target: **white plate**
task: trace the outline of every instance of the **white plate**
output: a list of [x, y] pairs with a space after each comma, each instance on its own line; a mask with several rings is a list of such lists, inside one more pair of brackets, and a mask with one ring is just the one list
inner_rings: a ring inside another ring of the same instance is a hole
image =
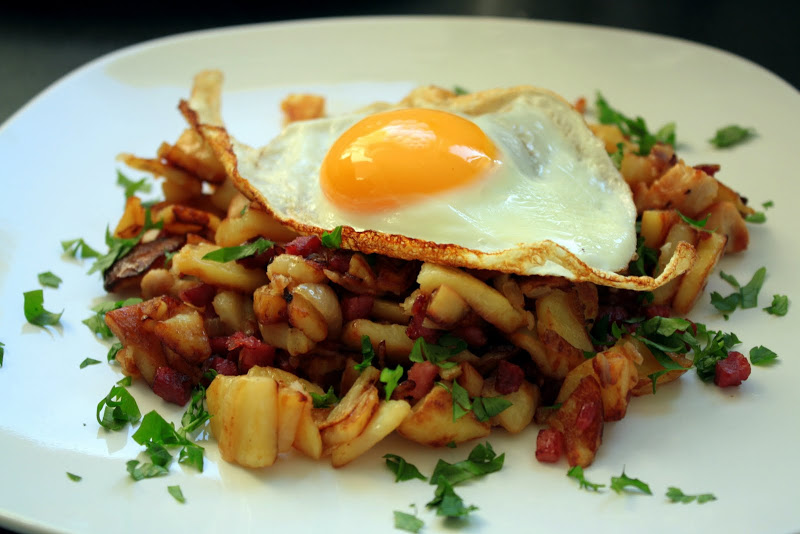
[[[630, 114], [642, 114], [653, 128], [675, 119], [682, 157], [691, 163], [722, 163], [721, 179], [748, 195], [755, 206], [774, 199], [766, 225], [751, 227], [752, 246], [746, 254], [725, 258], [721, 267], [745, 281], [763, 264], [770, 270], [759, 301], [765, 307], [776, 292], [800, 299], [796, 271], [800, 216], [791, 203], [800, 193], [795, 175], [800, 102], [796, 90], [761, 67], [717, 50], [668, 38], [593, 27], [499, 19], [387, 18], [310, 21], [202, 32], [150, 42], [101, 58], [61, 80], [6, 123], [0, 131], [4, 191], [0, 199], [0, 339], [6, 346], [0, 382], [0, 523], [15, 529], [68, 532], [269, 531], [393, 531], [392, 512], [416, 503], [430, 533], [450, 527], [425, 508], [434, 488], [417, 481], [395, 484], [380, 458], [387, 451], [401, 454], [429, 474], [438, 458], [463, 459], [472, 446], [430, 451], [392, 437], [342, 471], [293, 455], [262, 471], [249, 471], [221, 462], [214, 445], [208, 443], [205, 473], [173, 465], [171, 476], [134, 483], [125, 472], [125, 462], [140, 453], [127, 432], [108, 434], [94, 422], [96, 404], [120, 376], [118, 368], [104, 364], [78, 369], [83, 358], [105, 359], [106, 345], [95, 340], [81, 321], [103, 293], [98, 275], [85, 276], [89, 263], [63, 259], [59, 242], [80, 236], [102, 249], [105, 225], [115, 223], [122, 210], [122, 191], [114, 183], [118, 152], [152, 155], [162, 140], [174, 141], [184, 126], [175, 104], [188, 94], [192, 75], [203, 68], [221, 68], [226, 74], [224, 114], [233, 133], [259, 144], [278, 130], [278, 102], [289, 91], [320, 91], [330, 96], [331, 111], [342, 111], [377, 99], [394, 100], [416, 84], [460, 85], [472, 89], [530, 83], [556, 90], [570, 99], [602, 90], [611, 104]], [[796, 406], [800, 361], [796, 356], [797, 309], [780, 319], [757, 309], [736, 312], [727, 323], [713, 312], [705, 295], [691, 317], [739, 334], [744, 352], [763, 343], [781, 356], [772, 368], [756, 368], [742, 388], [721, 389], [700, 383], [693, 372], [651, 397], [635, 399], [624, 421], [606, 425], [603, 445], [587, 477], [605, 483], [623, 470], [649, 483], [655, 496], [586, 493], [565, 476], [566, 464], [544, 465], [534, 460], [535, 427], [515, 438], [496, 431], [489, 441], [507, 457], [503, 471], [457, 489], [465, 501], [481, 508], [457, 526], [464, 531], [710, 532], [787, 532], [800, 530], [800, 464], [797, 460], [800, 424]], [[50, 269], [65, 280], [60, 289], [45, 289], [45, 307], [64, 312], [62, 327], [45, 331], [24, 322], [22, 292], [39, 287], [35, 274]], [[759, 137], [733, 150], [714, 150], [706, 141], [717, 128], [733, 122], [757, 128]], [[669, 504], [663, 494], [673, 484], [690, 493], [713, 492], [719, 500], [702, 505]], [[139, 384], [132, 388], [144, 413], [153, 407], [175, 422], [180, 415]], [[188, 502], [181, 506], [168, 495], [166, 486], [180, 484]], [[728, 292], [726, 284], [714, 275], [707, 289]], [[81, 483], [69, 481], [67, 471], [83, 476]]]

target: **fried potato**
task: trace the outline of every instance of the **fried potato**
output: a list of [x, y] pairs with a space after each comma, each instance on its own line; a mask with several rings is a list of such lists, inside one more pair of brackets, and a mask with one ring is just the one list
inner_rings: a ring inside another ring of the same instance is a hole
[[501, 426], [509, 432], [514, 433], [519, 433], [530, 424], [539, 405], [541, 396], [539, 388], [524, 379], [518, 390], [508, 394], [502, 395], [495, 390], [495, 378], [486, 379], [480, 397], [500, 397], [512, 403], [509, 407], [490, 419], [491, 424]]
[[212, 301], [212, 306], [222, 322], [231, 334], [238, 331], [243, 332], [248, 335], [253, 335], [257, 329], [257, 324], [256, 317], [253, 310], [253, 304], [251, 300], [241, 293], [226, 290], [218, 292]]
[[387, 356], [394, 362], [407, 361], [414, 343], [406, 333], [406, 326], [397, 324], [381, 324], [365, 319], [356, 319], [345, 324], [341, 336], [342, 343], [351, 349], [361, 351], [361, 340], [364, 335], [369, 337], [374, 350], [378, 350], [378, 347], [383, 340]]
[[[663, 367], [653, 355], [646, 345], [636, 339], [627, 336], [623, 337], [624, 343], [629, 343], [635, 347], [637, 351], [642, 357], [641, 361], [636, 364], [638, 378], [635, 387], [631, 390], [632, 396], [641, 396], [653, 393], [652, 380], [650, 376], [659, 371], [663, 370]], [[692, 366], [692, 361], [680, 355], [669, 353], [667, 354], [673, 361], [686, 368], [685, 370], [671, 370], [663, 374], [657, 378], [656, 383], [658, 387], [678, 379], [683, 374]]]
[[172, 268], [177, 272], [184, 275], [194, 276], [207, 283], [245, 293], [251, 293], [268, 282], [267, 276], [262, 270], [248, 269], [235, 262], [219, 262], [202, 259], [205, 255], [220, 248], [215, 245], [203, 244], [185, 245], [172, 259]]
[[561, 432], [564, 436], [566, 457], [570, 466], [580, 465], [585, 468], [592, 463], [602, 440], [603, 424], [603, 404], [600, 386], [593, 375], [587, 375], [580, 380], [577, 386], [556, 412], [549, 417], [548, 422], [550, 427]]
[[350, 462], [371, 448], [401, 425], [411, 411], [411, 406], [405, 401], [389, 400], [381, 402], [375, 414], [362, 433], [355, 438], [332, 449], [330, 454], [333, 467], [340, 467]]
[[677, 211], [670, 209], [664, 210], [645, 210], [642, 214], [640, 235], [644, 238], [644, 245], [650, 248], [659, 249], [663, 245], [672, 226], [680, 220]]
[[709, 277], [724, 252], [727, 240], [724, 234], [704, 232], [700, 237], [697, 246], [697, 258], [692, 268], [682, 277], [672, 302], [672, 307], [679, 315], [686, 315], [693, 307], [706, 285]]
[[453, 407], [451, 394], [441, 387], [434, 386], [428, 394], [415, 404], [408, 415], [397, 429], [399, 434], [413, 441], [429, 446], [440, 447], [452, 442], [459, 443], [473, 439], [487, 436], [490, 432], [490, 424], [486, 422], [479, 422], [471, 411], [453, 422]]
[[298, 234], [281, 224], [271, 215], [261, 210], [251, 207], [245, 207], [241, 215], [232, 217], [228, 216], [216, 227], [215, 242], [222, 247], [238, 246], [255, 237], [264, 237], [274, 241], [281, 242], [292, 241]]
[[[656, 275], [663, 271], [677, 249], [678, 243], [685, 242], [694, 245], [698, 237], [698, 231], [684, 222], [680, 221], [672, 225], [666, 236], [665, 241], [660, 250], [659, 256], [655, 270]], [[681, 280], [684, 274], [653, 290], [653, 304], [669, 304], [677, 291]]]
[[306, 410], [306, 405], [311, 403], [310, 397], [299, 390], [288, 387], [278, 387], [278, 453], [288, 452], [294, 443], [301, 418]]
[[[326, 424], [321, 430], [322, 443], [325, 449], [351, 441], [362, 433], [378, 408], [379, 399], [377, 390], [374, 386], [370, 386], [353, 400], [347, 400], [347, 404], [354, 403], [353, 408], [343, 417], [332, 424]], [[348, 395], [355, 391], [352, 387]]]
[[263, 341], [268, 344], [285, 350], [294, 356], [309, 353], [317, 344], [312, 340], [300, 329], [291, 327], [288, 323], [283, 323], [263, 324], [259, 323], [259, 328]]

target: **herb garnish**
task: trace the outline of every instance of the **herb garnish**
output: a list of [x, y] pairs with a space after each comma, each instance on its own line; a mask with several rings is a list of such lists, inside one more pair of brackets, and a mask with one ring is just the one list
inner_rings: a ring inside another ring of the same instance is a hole
[[580, 465], [576, 465], [571, 468], [567, 473], [567, 477], [573, 478], [577, 480], [580, 488], [597, 492], [601, 488], [605, 487], [605, 484], [597, 484], [590, 482], [585, 478], [583, 469]]
[[610, 159], [618, 170], [621, 168], [622, 161], [624, 157], [624, 143], [621, 142], [616, 144], [617, 150], [613, 153], [609, 154]]
[[418, 533], [420, 529], [424, 526], [424, 522], [415, 516], [401, 511], [394, 511], [394, 527], [397, 529], [407, 531], [407, 532]]
[[610, 488], [618, 493], [626, 492], [627, 493], [633, 493], [627, 488], [633, 488], [637, 489], [643, 493], [648, 495], [652, 495], [649, 485], [638, 479], [628, 477], [625, 472], [624, 467], [622, 474], [618, 477], [611, 477], [611, 481]]
[[141, 303], [142, 299], [136, 297], [114, 302], [104, 302], [90, 308], [96, 314], [87, 318], [82, 321], [94, 334], [106, 339], [115, 336], [105, 322], [104, 316], [107, 312], [131, 305]]
[[478, 509], [475, 505], [465, 506], [462, 498], [456, 494], [451, 484], [444, 478], [439, 478], [434, 497], [434, 499], [425, 506], [436, 509], [436, 514], [440, 516], [451, 517], [462, 517], [468, 515], [469, 513]]
[[716, 498], [712, 493], [707, 493], [695, 495], [688, 495], [683, 493], [683, 491], [675, 487], [669, 487], [665, 495], [673, 503], [681, 503], [686, 504], [695, 501], [699, 504], [703, 504], [703, 503], [716, 500]]
[[[115, 431], [121, 429], [128, 423], [132, 424], [140, 420], [141, 414], [138, 405], [132, 395], [122, 385], [115, 385], [111, 389], [107, 396], [100, 401], [97, 407], [96, 418], [99, 424], [106, 429]], [[101, 410], [103, 414], [101, 419]]]
[[734, 311], [738, 305], [741, 309], [753, 308], [757, 306], [758, 293], [763, 285], [767, 272], [765, 267], [761, 267], [754, 274], [751, 280], [746, 285], [741, 286], [735, 277], [720, 270], [720, 277], [739, 291], [724, 298], [719, 292], [712, 292], [710, 296], [712, 305], [720, 311], [727, 320], [728, 314]]
[[392, 454], [387, 454], [382, 457], [386, 460], [386, 465], [395, 475], [395, 482], [405, 481], [415, 479], [419, 479], [424, 481], [428, 480], [426, 476], [422, 475], [416, 466], [408, 462], [403, 458], [398, 455]]
[[149, 178], [145, 177], [137, 181], [134, 181], [125, 176], [121, 171], [117, 170], [117, 184], [123, 187], [125, 191], [125, 195], [126, 199], [137, 194], [139, 191], [147, 193], [151, 191], [151, 184], [146, 182]]
[[83, 360], [79, 366], [80, 369], [84, 369], [86, 367], [90, 365], [93, 365], [101, 363], [100, 361], [92, 358], [87, 357]]
[[362, 335], [361, 340], [361, 350], [363, 358], [361, 362], [354, 365], [354, 369], [361, 372], [365, 369], [371, 365], [375, 355], [369, 336], [365, 335]]
[[447, 333], [439, 338], [438, 343], [434, 344], [426, 342], [424, 338], [420, 337], [416, 339], [409, 356], [410, 361], [417, 363], [421, 363], [426, 359], [444, 369], [448, 369], [459, 365], [455, 362], [447, 361], [450, 357], [464, 351], [467, 347], [467, 343], [463, 340], [451, 334]]
[[727, 148], [743, 142], [755, 136], [757, 132], [752, 128], [746, 128], [736, 125], [730, 125], [717, 130], [714, 137], [708, 140], [708, 141], [717, 148]]
[[385, 384], [386, 401], [390, 399], [392, 393], [397, 386], [404, 373], [403, 366], [399, 365], [393, 370], [388, 367], [384, 367], [381, 371], [379, 378], [380, 382]]
[[107, 226], [106, 231], [105, 242], [109, 249], [105, 255], [101, 255], [97, 254], [96, 259], [87, 274], [91, 274], [95, 272], [104, 272], [114, 264], [119, 258], [123, 257], [131, 251], [140, 241], [142, 237], [148, 230], [156, 228], [159, 229], [163, 227], [163, 221], [153, 223], [150, 209], [145, 209], [145, 219], [143, 227], [135, 237], [129, 238], [119, 238], [114, 236]]
[[430, 479], [430, 484], [439, 484], [440, 480], [445, 480], [453, 486], [470, 479], [498, 471], [503, 467], [505, 454], [497, 455], [488, 441], [484, 444], [479, 444], [472, 449], [467, 459], [453, 464], [440, 459], [435, 467]]
[[43, 286], [47, 287], [58, 288], [61, 282], [62, 284], [62, 279], [53, 273], [49, 271], [41, 273], [37, 275], [39, 283]]
[[24, 293], [24, 314], [28, 323], [38, 326], [45, 326], [59, 324], [63, 311], [57, 314], [46, 310], [43, 305], [43, 289], [29, 291]]
[[671, 122], [661, 127], [655, 134], [651, 134], [648, 129], [645, 120], [638, 115], [634, 120], [611, 107], [599, 91], [597, 92], [595, 106], [597, 110], [599, 122], [603, 124], [613, 124], [619, 127], [621, 133], [639, 146], [638, 155], [647, 156], [655, 144], [660, 142], [674, 146], [676, 142], [675, 123]]
[[68, 256], [75, 258], [79, 256], [81, 259], [92, 258], [98, 258], [101, 254], [87, 244], [85, 242], [81, 237], [76, 239], [61, 241], [62, 249]]
[[337, 249], [341, 247], [342, 237], [342, 226], [338, 226], [330, 232], [324, 231], [321, 236], [321, 241], [324, 246], [328, 248]]
[[311, 393], [313, 405], [314, 408], [327, 408], [336, 404], [340, 401], [335, 394], [332, 386], [330, 386], [326, 394], [322, 395], [312, 392]]
[[2, 342], [0, 342], [0, 366], [1, 368], [3, 364], [4, 350], [5, 344]]
[[706, 215], [704, 219], [700, 220], [696, 220], [689, 217], [676, 210], [677, 213], [682, 220], [691, 226], [701, 231], [709, 233], [713, 233], [713, 231], [705, 228], [710, 215]]
[[789, 298], [785, 295], [781, 295], [775, 294], [773, 296], [773, 300], [770, 306], [763, 308], [767, 313], [778, 316], [784, 316], [788, 313]]
[[233, 261], [260, 254], [271, 248], [275, 244], [271, 241], [263, 238], [259, 238], [251, 243], [239, 246], [221, 248], [210, 252], [204, 255], [201, 259], [223, 263]]
[[778, 356], [775, 352], [763, 346], [758, 346], [751, 349], [749, 353], [751, 363], [755, 365], [765, 365], [773, 362]]
[[168, 486], [167, 489], [170, 495], [171, 495], [179, 502], [183, 504], [186, 500], [179, 485], [175, 485], [173, 486]]
[[761, 224], [766, 222], [766, 216], [764, 212], [754, 212], [756, 213], [749, 214], [745, 216], [745, 221], [751, 223], [757, 224]]

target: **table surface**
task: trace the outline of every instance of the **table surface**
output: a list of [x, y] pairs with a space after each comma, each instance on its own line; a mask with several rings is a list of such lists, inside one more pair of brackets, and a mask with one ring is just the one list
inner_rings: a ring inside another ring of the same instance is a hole
[[[532, 0], [435, 0], [429, 1], [415, 0], [375, 2], [354, 1], [345, 6], [311, 0], [302, 3], [302, 8], [294, 5], [273, 6], [265, 2], [256, 4], [235, 0], [224, 1], [227, 11], [219, 13], [210, 2], [171, 2], [168, 6], [149, 0], [142, 0], [132, 5], [110, 6], [91, 2], [78, 6], [66, 4], [43, 13], [40, 5], [0, 7], [0, 124], [7, 119], [45, 88], [74, 69], [93, 59], [128, 45], [163, 36], [194, 30], [241, 24], [316, 17], [370, 15], [456, 15], [513, 17], [603, 25], [669, 35], [707, 44], [739, 55], [765, 67], [796, 87], [800, 87], [800, 63], [795, 59], [800, 50], [800, 35], [795, 26], [800, 17], [800, 3], [774, 3], [781, 8], [769, 8], [769, 2], [754, 9], [752, 3], [741, 0], [716, 1], [682, 0], [659, 4], [625, 0], [565, 0], [545, 3]], [[0, 534], [9, 532], [0, 527]]]

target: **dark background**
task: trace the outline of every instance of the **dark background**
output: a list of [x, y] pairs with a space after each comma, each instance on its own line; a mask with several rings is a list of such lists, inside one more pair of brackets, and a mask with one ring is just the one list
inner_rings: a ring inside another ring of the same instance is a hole
[[81, 3], [64, 2], [55, 7], [37, 2], [16, 2], [13, 7], [0, 7], [0, 123], [39, 92], [68, 72], [90, 60], [119, 48], [153, 38], [193, 30], [250, 23], [303, 18], [337, 16], [413, 14], [501, 16], [584, 23], [633, 29], [679, 37], [721, 48], [749, 59], [774, 72], [796, 87], [800, 87], [800, 29], [800, 2], [780, 2], [676, 0], [666, 2], [648, 2], [632, 0], [563, 0], [550, 2], [531, 0], [454, 0], [356, 1], [347, 3], [326, 1], [288, 1], [274, 7], [267, 1], [219, 0], [215, 3], [199, 0], [195, 2], [142, 0], [133, 2]]
[[[37, 2], [20, 2], [12, 7], [0, 7], [0, 123], [6, 119], [29, 100], [63, 75], [97, 57], [122, 47], [149, 39], [187, 31], [257, 22], [331, 16], [411, 14], [498, 16], [585, 23], [625, 28], [680, 37], [720, 48], [744, 57], [769, 69], [797, 88], [800, 84], [800, 29], [800, 2], [778, 2], [677, 0], [651, 3], [632, 0], [563, 0], [556, 2], [528, 0], [456, 0], [356, 1], [345, 4], [336, 2], [296, 1], [273, 7], [263, 0], [253, 3], [236, 0], [217, 0], [216, 5], [200, 0], [195, 3], [142, 0], [130, 2], [85, 3], [81, 5], [61, 4], [57, 7]], [[0, 527], [0, 534], [8, 532]]]

